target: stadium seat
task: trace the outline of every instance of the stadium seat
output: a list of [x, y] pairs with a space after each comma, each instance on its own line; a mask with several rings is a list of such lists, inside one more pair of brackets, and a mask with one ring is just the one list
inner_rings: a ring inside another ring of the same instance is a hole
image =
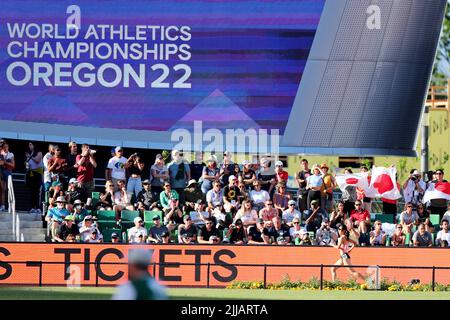
[[116, 225], [116, 212], [112, 210], [101, 210], [97, 212], [97, 214], [99, 229], [102, 230], [109, 228], [114, 228]]
[[111, 237], [111, 236], [113, 233], [117, 233], [119, 236], [121, 233], [121, 229], [111, 228], [109, 229], [105, 229], [102, 231], [103, 239], [104, 242], [112, 242]]
[[439, 231], [440, 229], [440, 216], [437, 214], [430, 214], [430, 221], [432, 225], [433, 223], [434, 229], [435, 227], [435, 232]]
[[139, 211], [123, 210], [121, 212], [121, 224], [123, 229], [128, 229], [134, 226], [134, 219], [137, 217], [139, 217]]
[[383, 223], [389, 223], [393, 224], [394, 223], [394, 219], [393, 215], [389, 214], [376, 214], [375, 216], [375, 220], [378, 220], [382, 222]]
[[391, 246], [391, 238], [388, 234], [388, 236], [386, 236], [386, 246]]
[[157, 215], [160, 217], [162, 223], [163, 219], [162, 215], [162, 211], [144, 211], [144, 220], [146, 227], [149, 226], [153, 226], [153, 218], [156, 214]]
[[411, 244], [411, 236], [408, 232], [408, 234], [406, 234], [405, 242], [405, 246], [410, 246]]
[[92, 207], [95, 208], [100, 199], [100, 192], [92, 192]]

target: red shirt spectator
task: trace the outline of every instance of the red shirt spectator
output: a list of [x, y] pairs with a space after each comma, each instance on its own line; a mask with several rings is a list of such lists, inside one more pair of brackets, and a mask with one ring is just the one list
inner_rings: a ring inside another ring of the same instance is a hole
[[368, 211], [366, 210], [352, 210], [350, 215], [350, 219], [353, 221], [361, 222], [366, 220], [369, 219], [370, 219], [370, 215]]
[[[83, 183], [89, 182], [93, 181], [94, 175], [94, 166], [89, 161], [85, 161], [82, 165], [78, 166], [77, 174], [77, 178], [78, 182]], [[82, 155], [77, 155], [76, 160], [76, 162], [78, 162], [82, 159]]]
[[278, 183], [287, 183], [288, 179], [288, 172], [284, 171], [283, 168], [283, 164], [281, 161], [277, 161], [275, 164], [275, 168], [276, 178]]

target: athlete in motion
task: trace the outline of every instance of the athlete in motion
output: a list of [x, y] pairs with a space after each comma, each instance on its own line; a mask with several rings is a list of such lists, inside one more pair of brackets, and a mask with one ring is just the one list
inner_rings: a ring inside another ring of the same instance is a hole
[[359, 278], [365, 280], [362, 274], [356, 271], [352, 267], [351, 258], [349, 254], [352, 249], [356, 246], [356, 241], [349, 239], [349, 232], [345, 224], [339, 227], [339, 237], [337, 245], [331, 245], [335, 248], [339, 250], [340, 256], [339, 260], [334, 264], [336, 266], [331, 268], [332, 281], [335, 281], [336, 277], [336, 270], [342, 266], [346, 266], [346, 268], [352, 275], [355, 279]]

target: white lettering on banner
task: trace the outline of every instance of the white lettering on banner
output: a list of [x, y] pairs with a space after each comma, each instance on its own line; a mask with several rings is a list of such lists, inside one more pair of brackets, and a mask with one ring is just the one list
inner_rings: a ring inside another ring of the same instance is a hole
[[366, 12], [369, 16], [366, 21], [366, 25], [369, 30], [380, 30], [381, 28], [381, 10], [379, 6], [377, 5], [372, 5], [368, 7]]
[[[162, 89], [172, 88], [177, 89], [189, 89], [193, 86], [190, 81], [192, 70], [188, 62], [192, 57], [191, 48], [188, 42], [192, 39], [191, 27], [171, 25], [111, 25], [107, 23], [96, 25], [85, 25], [83, 34], [81, 30], [81, 8], [76, 5], [69, 5], [66, 10], [65, 26], [42, 22], [21, 23], [8, 21], [6, 25], [10, 42], [5, 46], [9, 58], [6, 70], [6, 78], [11, 85], [16, 86], [72, 87], [70, 86], [89, 87], [99, 85], [108, 88], [120, 87], [127, 88], [132, 87]], [[128, 63], [133, 60], [139, 63]]]

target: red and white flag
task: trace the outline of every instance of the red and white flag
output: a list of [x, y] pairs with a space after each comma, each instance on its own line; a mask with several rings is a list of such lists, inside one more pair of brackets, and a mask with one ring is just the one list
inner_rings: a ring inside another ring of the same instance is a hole
[[450, 183], [448, 182], [439, 182], [434, 184], [430, 184], [430, 185], [426, 191], [422, 200], [423, 204], [433, 199], [443, 199], [450, 200]]
[[401, 198], [401, 195], [396, 182], [396, 168], [394, 167], [384, 168], [386, 167], [379, 167], [373, 166], [372, 171], [371, 181], [368, 190], [365, 191], [365, 196], [371, 198], [380, 197], [392, 200], [395, 200]]
[[354, 186], [360, 188], [364, 190], [367, 190], [369, 186], [368, 177], [368, 173], [356, 173], [358, 174], [353, 174], [337, 175], [336, 177], [336, 181], [338, 185], [341, 190], [345, 189], [348, 186]]

